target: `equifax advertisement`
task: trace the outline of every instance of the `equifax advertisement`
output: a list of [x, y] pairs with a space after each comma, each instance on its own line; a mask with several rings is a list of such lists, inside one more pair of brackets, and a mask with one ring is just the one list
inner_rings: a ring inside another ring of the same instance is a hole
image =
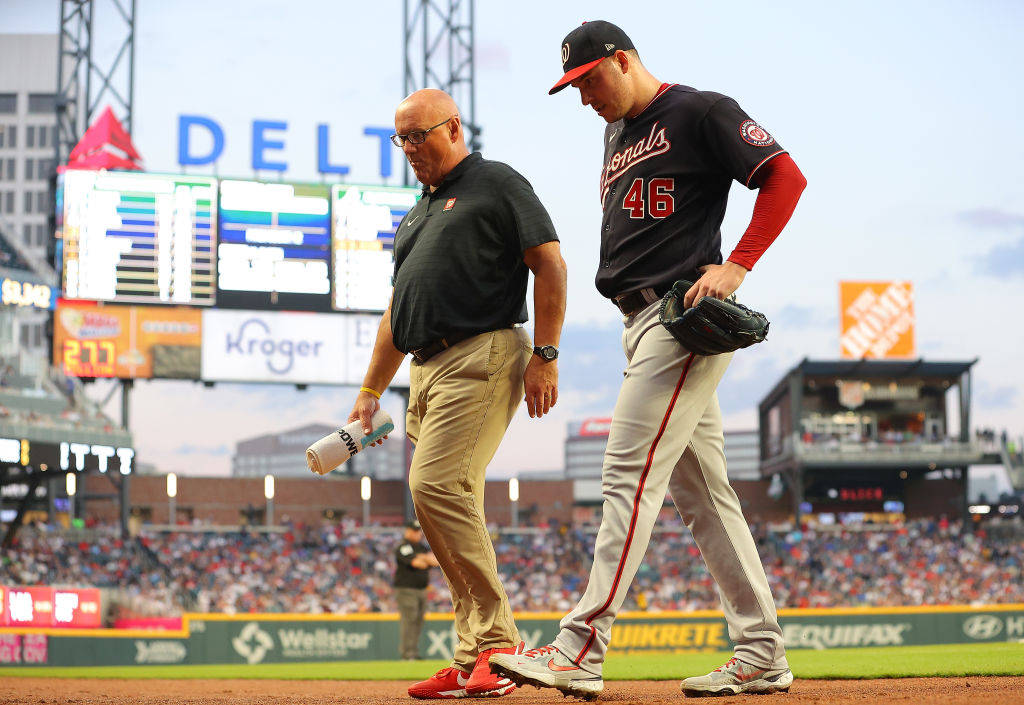
[[100, 590], [96, 588], [9, 587], [0, 587], [0, 603], [4, 609], [0, 619], [0, 626], [19, 627], [41, 627], [96, 628], [101, 627]]

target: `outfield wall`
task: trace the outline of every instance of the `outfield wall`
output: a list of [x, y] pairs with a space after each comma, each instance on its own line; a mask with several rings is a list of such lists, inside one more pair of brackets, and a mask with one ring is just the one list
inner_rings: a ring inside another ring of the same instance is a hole
[[[398, 657], [398, 617], [393, 614], [351, 615], [251, 615], [187, 614], [179, 631], [0, 628], [0, 664], [66, 666], [157, 664], [242, 664], [355, 660], [391, 660]], [[788, 647], [821, 649], [855, 647], [1024, 641], [1024, 604], [977, 607], [938, 607], [781, 610], [780, 617]], [[720, 611], [683, 613], [622, 613], [613, 628], [611, 649], [613, 653], [661, 653], [729, 650], [733, 646]], [[432, 614], [427, 617], [420, 645], [423, 657], [443, 660], [451, 657], [455, 641], [450, 615]], [[526, 643], [532, 646], [549, 643], [557, 633], [558, 613], [517, 614], [517, 624]]]

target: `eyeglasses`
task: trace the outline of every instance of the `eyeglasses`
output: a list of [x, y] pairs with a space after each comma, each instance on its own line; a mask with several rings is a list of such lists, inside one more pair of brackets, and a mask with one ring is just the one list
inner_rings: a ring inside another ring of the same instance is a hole
[[416, 144], [420, 144], [424, 143], [429, 132], [449, 122], [456, 116], [453, 116], [440, 123], [424, 130], [414, 131], [404, 135], [400, 134], [392, 134], [390, 138], [393, 143], [399, 148], [403, 147], [406, 141]]

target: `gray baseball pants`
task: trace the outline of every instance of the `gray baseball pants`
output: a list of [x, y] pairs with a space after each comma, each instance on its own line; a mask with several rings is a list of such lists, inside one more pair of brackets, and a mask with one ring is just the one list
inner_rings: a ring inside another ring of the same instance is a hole
[[554, 645], [584, 670], [600, 676], [611, 636], [612, 625], [644, 556], [667, 490], [693, 537], [719, 590], [736, 657], [759, 668], [787, 668], [785, 649], [773, 599], [757, 549], [735, 493], [727, 479], [721, 414], [715, 390], [731, 359], [731, 354], [700, 356], [688, 354], [658, 321], [658, 302], [624, 320], [623, 347], [628, 363], [614, 412], [602, 472], [603, 514], [587, 589], [575, 609], [563, 618]]

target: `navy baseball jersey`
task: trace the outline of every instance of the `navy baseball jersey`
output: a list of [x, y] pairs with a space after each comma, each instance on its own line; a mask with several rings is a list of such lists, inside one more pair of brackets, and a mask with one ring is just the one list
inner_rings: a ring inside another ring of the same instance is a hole
[[600, 293], [609, 298], [651, 286], [663, 294], [676, 279], [698, 279], [700, 265], [722, 263], [720, 229], [733, 179], [749, 187], [759, 166], [786, 151], [731, 98], [719, 94], [666, 83], [640, 114], [606, 126], [605, 153], [599, 191], [603, 209], [600, 261], [595, 283]]

